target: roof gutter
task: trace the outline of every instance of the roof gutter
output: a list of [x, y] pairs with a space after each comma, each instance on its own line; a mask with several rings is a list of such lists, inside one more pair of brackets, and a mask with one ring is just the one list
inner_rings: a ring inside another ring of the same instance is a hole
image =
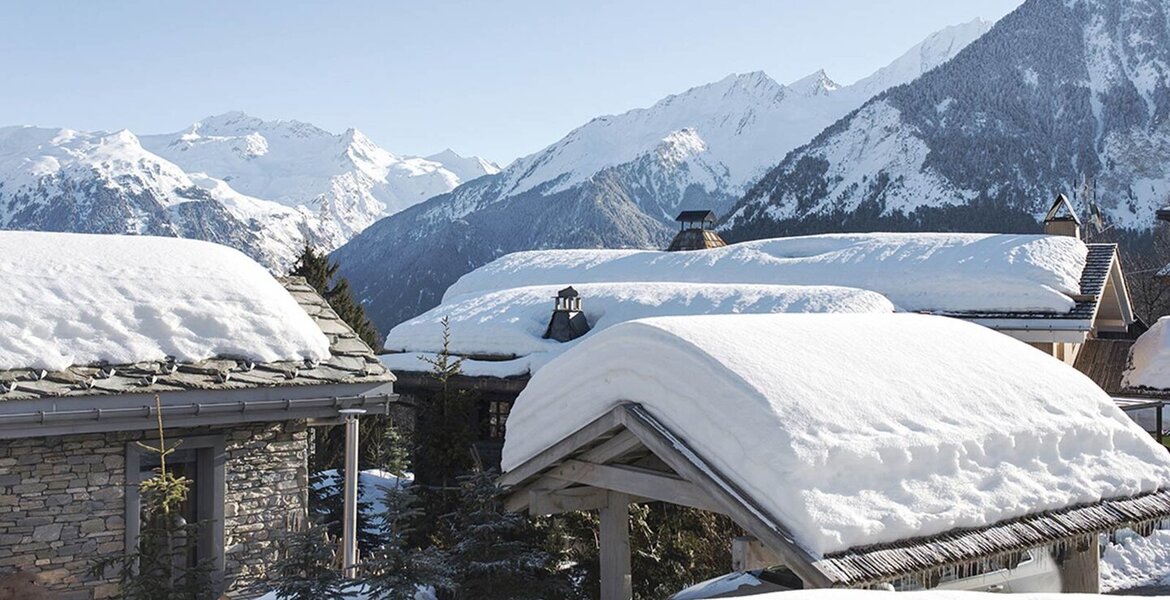
[[[360, 408], [372, 413], [386, 413], [389, 405], [397, 401], [390, 382], [375, 386], [336, 386], [352, 388], [347, 395], [322, 396], [319, 389], [312, 395], [289, 394], [282, 398], [264, 397], [248, 393], [259, 390], [231, 390], [234, 394], [216, 394], [217, 398], [204, 397], [193, 401], [189, 398], [204, 396], [198, 392], [159, 394], [162, 418], [166, 427], [223, 426], [259, 422], [337, 418], [341, 409]], [[96, 402], [63, 402], [71, 398], [50, 398], [26, 401], [0, 402], [0, 439], [5, 439], [152, 429], [157, 425], [159, 414], [153, 395], [107, 396]], [[334, 387], [330, 386], [305, 386], [308, 392], [314, 387]], [[355, 394], [353, 388], [367, 388]]]

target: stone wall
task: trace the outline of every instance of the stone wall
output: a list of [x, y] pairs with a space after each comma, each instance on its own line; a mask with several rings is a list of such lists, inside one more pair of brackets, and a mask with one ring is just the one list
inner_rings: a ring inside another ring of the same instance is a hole
[[[125, 551], [125, 462], [127, 443], [147, 438], [143, 431], [10, 440], [0, 440], [0, 575], [14, 570], [37, 573], [41, 581], [64, 600], [110, 598], [117, 592], [116, 585], [87, 576], [93, 560]], [[231, 585], [228, 596], [243, 598], [255, 595], [275, 554], [276, 539], [289, 523], [303, 518], [307, 501], [307, 434], [303, 421], [246, 425], [230, 428], [201, 428], [167, 432], [170, 439], [188, 436], [223, 435], [225, 439], [225, 574]]]

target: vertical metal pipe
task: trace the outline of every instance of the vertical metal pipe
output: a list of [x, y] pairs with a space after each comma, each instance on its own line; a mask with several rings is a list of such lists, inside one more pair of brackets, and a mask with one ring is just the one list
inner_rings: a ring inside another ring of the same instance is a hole
[[366, 411], [359, 409], [345, 409], [339, 411], [345, 418], [344, 500], [343, 523], [343, 575], [348, 578], [355, 578], [357, 574], [357, 509], [358, 475], [359, 416]]

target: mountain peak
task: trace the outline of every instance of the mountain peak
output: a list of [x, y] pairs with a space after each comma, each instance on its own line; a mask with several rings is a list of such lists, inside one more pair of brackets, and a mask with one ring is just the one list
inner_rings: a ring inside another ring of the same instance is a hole
[[786, 87], [798, 94], [806, 96], [821, 95], [838, 89], [840, 86], [828, 77], [827, 73], [822, 69], [818, 69], [817, 71], [790, 84]]

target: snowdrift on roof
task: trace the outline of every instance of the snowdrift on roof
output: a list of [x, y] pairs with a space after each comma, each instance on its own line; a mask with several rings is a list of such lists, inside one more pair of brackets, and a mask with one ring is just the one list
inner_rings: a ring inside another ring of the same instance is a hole
[[1076, 238], [1033, 235], [932, 233], [876, 233], [872, 234], [833, 234], [752, 241], [700, 252], [668, 252], [639, 250], [551, 250], [520, 252], [503, 257], [463, 276], [445, 292], [444, 302], [471, 293], [542, 284], [577, 284], [591, 282], [679, 281], [717, 283], [753, 283], [842, 286], [869, 289], [885, 295], [903, 311], [1000, 312], [1029, 311], [1063, 313], [1072, 309], [1088, 248]]
[[821, 555], [857, 546], [941, 533], [959, 527], [978, 527], [1041, 511], [1153, 491], [1170, 486], [1170, 456], [1112, 403], [1109, 397], [1085, 376], [1038, 350], [979, 325], [943, 317], [907, 314], [783, 314], [652, 318], [617, 325], [565, 353], [536, 373], [516, 402], [509, 419], [502, 467], [509, 471], [625, 400], [640, 403], [758, 502], [812, 554]]
[[[573, 286], [581, 294], [582, 308], [591, 325], [593, 333], [615, 324], [644, 317], [707, 314], [804, 312], [893, 312], [893, 305], [881, 295], [870, 291], [830, 286], [736, 285], [651, 282], [647, 283], [593, 283]], [[388, 349], [438, 352], [442, 346], [442, 320], [449, 319], [451, 334], [451, 351], [460, 354], [524, 355], [563, 347], [558, 341], [542, 339], [551, 316], [556, 294], [562, 286], [544, 285], [493, 291], [479, 295], [462, 297], [439, 306], [391, 330], [384, 345]]]
[[169, 355], [184, 363], [220, 356], [247, 358], [261, 362], [325, 358], [329, 356], [329, 340], [285, 289], [263, 267], [236, 250], [213, 243], [172, 238], [7, 231], [0, 235], [0, 369], [33, 368], [52, 370], [105, 361], [114, 365], [162, 359]]
[[1127, 369], [1123, 376], [1122, 387], [1147, 388], [1157, 390], [1170, 390], [1170, 317], [1161, 317], [1149, 330], [1141, 335], [1133, 344]]

